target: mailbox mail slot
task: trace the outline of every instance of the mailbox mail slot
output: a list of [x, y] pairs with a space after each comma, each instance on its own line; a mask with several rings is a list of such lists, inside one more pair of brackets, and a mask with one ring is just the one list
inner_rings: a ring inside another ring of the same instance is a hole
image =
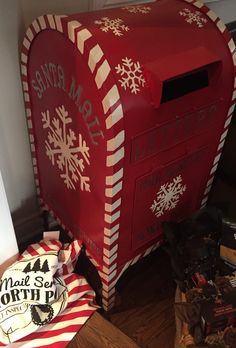
[[213, 179], [233, 112], [236, 93], [234, 79], [236, 58], [235, 47], [224, 25], [214, 13], [198, 1], [160, 0], [153, 3], [66, 16], [46, 15], [35, 19], [27, 31], [23, 43], [21, 58], [21, 66], [23, 87], [37, 191], [43, 208], [49, 210], [72, 235], [83, 240], [89, 257], [97, 268], [103, 284], [103, 304], [107, 310], [114, 305], [114, 286], [127, 267], [157, 248], [162, 240], [161, 222], [165, 220], [179, 220], [206, 204]]

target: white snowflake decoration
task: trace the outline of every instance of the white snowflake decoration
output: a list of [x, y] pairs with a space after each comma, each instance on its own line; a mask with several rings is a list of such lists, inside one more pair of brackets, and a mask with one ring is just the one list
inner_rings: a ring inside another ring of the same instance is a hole
[[205, 27], [203, 26], [207, 23], [207, 19], [205, 19], [200, 11], [196, 11], [192, 12], [192, 11], [186, 8], [183, 9], [183, 10], [179, 12], [180, 15], [184, 17], [185, 17], [185, 21], [190, 24], [191, 24], [195, 23], [199, 28]]
[[111, 19], [107, 17], [104, 17], [99, 20], [97, 20], [96, 19], [95, 24], [101, 25], [100, 29], [105, 32], [111, 31], [115, 34], [113, 35], [122, 36], [123, 34], [122, 30], [123, 31], [127, 32], [129, 29], [129, 27], [124, 24], [123, 20], [119, 18], [113, 19]]
[[183, 185], [181, 175], [179, 175], [173, 179], [172, 182], [169, 182], [161, 186], [158, 192], [157, 191], [157, 196], [156, 200], [154, 200], [152, 205], [150, 208], [153, 213], [158, 217], [162, 216], [163, 215], [165, 211], [171, 210], [176, 207], [181, 195], [186, 191], [186, 185]]
[[85, 167], [85, 162], [88, 166], [90, 164], [89, 157], [89, 147], [87, 147], [86, 143], [81, 134], [79, 134], [79, 142], [78, 146], [74, 145], [77, 141], [76, 135], [72, 129], [68, 128], [68, 124], [72, 123], [72, 120], [69, 116], [64, 106], [63, 105], [56, 108], [55, 109], [57, 116], [51, 120], [50, 114], [48, 110], [41, 113], [42, 117], [43, 128], [48, 130], [46, 143], [46, 153], [50, 160], [53, 166], [57, 164], [58, 168], [63, 172], [60, 176], [68, 189], [76, 189], [75, 183], [80, 182], [80, 189], [83, 191], [90, 191], [90, 183], [89, 185], [90, 178], [82, 175]]
[[121, 59], [123, 64], [117, 64], [119, 65], [114, 68], [116, 69], [116, 73], [121, 75], [122, 78], [118, 81], [121, 83], [121, 88], [122, 86], [125, 90], [128, 88], [130, 89], [131, 93], [137, 94], [140, 90], [140, 86], [144, 87], [145, 81], [145, 80], [142, 74], [142, 72], [141, 67], [139, 62], [133, 62], [131, 58], [126, 58]]
[[139, 5], [135, 6], [128, 6], [121, 8], [124, 10], [126, 10], [131, 13], [141, 13], [145, 14], [150, 13], [151, 9], [151, 7]]

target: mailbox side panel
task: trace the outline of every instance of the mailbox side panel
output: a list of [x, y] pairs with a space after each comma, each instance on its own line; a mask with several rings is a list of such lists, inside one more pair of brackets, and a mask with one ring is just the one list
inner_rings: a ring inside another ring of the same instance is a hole
[[[119, 207], [121, 203], [120, 193], [122, 188], [123, 173], [124, 139], [123, 112], [117, 87], [110, 73], [111, 69], [100, 46], [93, 38], [92, 34], [77, 21], [65, 18], [62, 22], [60, 17], [48, 15], [40, 18], [28, 29], [23, 45], [22, 64], [23, 88], [25, 88], [25, 98], [34, 168], [38, 193], [44, 208], [50, 210], [64, 227], [71, 232], [74, 237], [81, 238], [85, 243], [88, 252], [94, 263], [101, 269], [103, 263], [109, 256], [111, 228], [119, 217]], [[41, 31], [37, 31], [41, 25]]]

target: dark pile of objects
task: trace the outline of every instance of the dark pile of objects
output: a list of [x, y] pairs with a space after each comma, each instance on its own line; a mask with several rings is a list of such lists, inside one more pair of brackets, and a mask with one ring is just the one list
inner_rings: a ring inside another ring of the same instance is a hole
[[180, 293], [180, 301], [175, 303], [175, 309], [176, 317], [183, 323], [181, 341], [183, 346], [188, 347], [198, 345], [210, 347], [236, 348], [236, 226], [231, 222], [223, 218], [221, 212], [214, 208], [204, 208], [188, 219], [178, 223], [164, 223], [163, 226], [165, 238], [165, 249], [169, 254], [173, 271], [173, 276], [178, 286], [178, 290]]

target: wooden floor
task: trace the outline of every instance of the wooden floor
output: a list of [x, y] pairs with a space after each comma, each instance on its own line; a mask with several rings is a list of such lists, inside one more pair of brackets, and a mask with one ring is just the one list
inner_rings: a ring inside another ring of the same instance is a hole
[[173, 307], [175, 289], [175, 285], [171, 277], [171, 272], [168, 258], [162, 250], [158, 250], [144, 259], [125, 273], [119, 284], [118, 289], [119, 294], [116, 308], [109, 313], [108, 317], [111, 322], [123, 332], [137, 343], [140, 348], [174, 348], [175, 326]]
[[129, 348], [139, 348], [139, 346], [132, 340], [116, 327], [106, 320], [96, 311], [89, 319], [69, 344], [66, 348]]

